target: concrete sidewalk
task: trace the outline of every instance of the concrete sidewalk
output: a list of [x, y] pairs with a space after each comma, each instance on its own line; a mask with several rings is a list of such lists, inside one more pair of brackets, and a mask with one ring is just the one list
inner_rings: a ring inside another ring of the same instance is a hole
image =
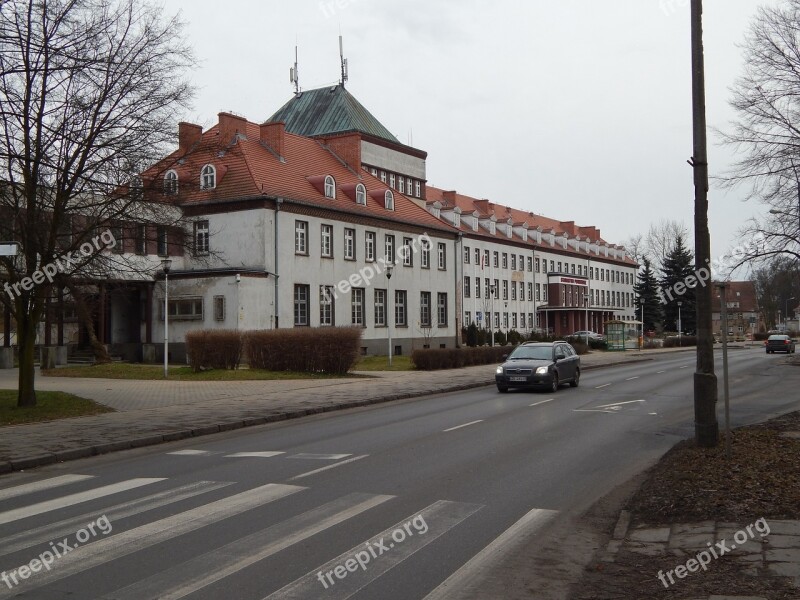
[[[368, 378], [275, 381], [200, 382], [63, 378], [37, 376], [37, 389], [68, 392], [113, 407], [119, 412], [40, 423], [3, 427], [0, 439], [0, 474], [100, 454], [226, 431], [324, 412], [434, 394], [470, 389], [493, 384], [495, 365], [441, 371], [371, 372]], [[596, 352], [582, 357], [583, 370], [650, 360], [656, 354], [690, 351], [694, 349], [669, 349], [612, 353]], [[0, 389], [16, 389], [16, 370], [0, 371]]]

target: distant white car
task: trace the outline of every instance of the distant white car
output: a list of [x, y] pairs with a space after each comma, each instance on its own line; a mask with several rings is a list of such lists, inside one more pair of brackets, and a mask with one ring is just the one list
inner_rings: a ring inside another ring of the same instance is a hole
[[589, 339], [593, 339], [599, 341], [604, 341], [606, 337], [602, 335], [595, 332], [589, 331], [583, 331], [577, 331], [573, 333], [568, 337], [573, 338], [577, 338], [585, 340], [588, 334]]

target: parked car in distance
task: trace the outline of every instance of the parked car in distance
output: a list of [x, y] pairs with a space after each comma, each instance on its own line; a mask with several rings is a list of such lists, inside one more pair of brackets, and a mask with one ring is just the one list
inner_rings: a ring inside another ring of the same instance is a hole
[[506, 392], [511, 388], [545, 388], [555, 393], [563, 383], [568, 383], [573, 387], [577, 387], [580, 379], [580, 358], [572, 346], [563, 340], [554, 342], [529, 342], [521, 344], [506, 357], [505, 362], [496, 368], [496, 384], [499, 392]]
[[775, 334], [769, 336], [765, 343], [766, 354], [777, 352], [795, 353], [795, 342], [790, 336], [782, 334]]
[[593, 339], [599, 341], [605, 341], [605, 336], [601, 334], [591, 331], [583, 331], [577, 331], [571, 334], [568, 338], [576, 338], [580, 340], [585, 341], [588, 333], [589, 339]]

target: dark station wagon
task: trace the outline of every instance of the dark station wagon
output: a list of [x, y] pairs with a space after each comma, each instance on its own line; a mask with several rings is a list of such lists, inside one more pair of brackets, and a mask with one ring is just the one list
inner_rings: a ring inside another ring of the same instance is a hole
[[563, 383], [568, 383], [573, 387], [578, 387], [580, 376], [580, 357], [569, 343], [561, 341], [551, 343], [537, 342], [524, 343], [513, 350], [502, 365], [496, 368], [496, 384], [499, 392], [506, 392], [511, 388], [545, 388], [555, 393]]

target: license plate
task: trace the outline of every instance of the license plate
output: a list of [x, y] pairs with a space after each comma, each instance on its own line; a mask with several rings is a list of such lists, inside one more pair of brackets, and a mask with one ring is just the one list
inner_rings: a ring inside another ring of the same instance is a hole
[[527, 377], [519, 376], [513, 376], [508, 379], [512, 382], [525, 382], [527, 381]]

